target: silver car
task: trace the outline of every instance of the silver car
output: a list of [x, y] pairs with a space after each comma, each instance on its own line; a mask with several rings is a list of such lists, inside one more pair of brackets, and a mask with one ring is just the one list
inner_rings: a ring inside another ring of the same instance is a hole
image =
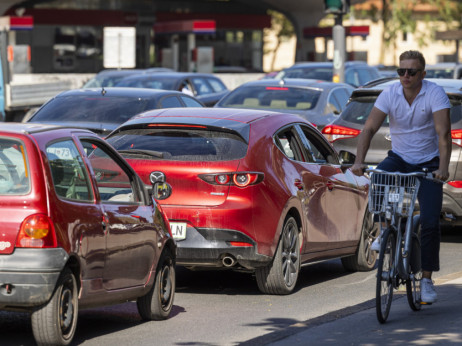
[[[449, 170], [450, 176], [447, 184], [443, 188], [443, 219], [455, 225], [462, 224], [462, 166], [460, 162], [462, 158], [462, 80], [450, 79], [431, 79], [427, 79], [443, 86], [451, 102], [452, 107], [450, 112], [451, 120], [452, 152]], [[338, 152], [342, 151], [356, 154], [357, 140], [367, 118], [378, 96], [384, 88], [392, 83], [398, 83], [398, 78], [389, 78], [391, 79], [372, 82], [354, 91], [345, 109], [337, 119], [323, 129], [323, 133], [333, 145]], [[374, 166], [384, 159], [391, 148], [391, 141], [387, 117], [379, 130], [373, 138], [365, 162], [370, 166]]]

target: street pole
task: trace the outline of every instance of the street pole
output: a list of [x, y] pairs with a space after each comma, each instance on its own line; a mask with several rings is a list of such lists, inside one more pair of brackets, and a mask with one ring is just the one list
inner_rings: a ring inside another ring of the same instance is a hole
[[345, 83], [345, 76], [344, 72], [345, 68], [346, 53], [345, 42], [345, 29], [342, 24], [342, 14], [337, 14], [336, 18], [336, 22], [333, 28], [334, 55], [333, 58], [333, 81], [339, 83], [337, 82]]

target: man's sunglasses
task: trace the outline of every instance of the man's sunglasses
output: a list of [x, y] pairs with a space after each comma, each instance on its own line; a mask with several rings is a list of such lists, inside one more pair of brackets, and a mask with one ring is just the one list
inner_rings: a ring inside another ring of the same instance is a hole
[[406, 73], [407, 72], [409, 76], [415, 76], [417, 73], [418, 72], [423, 70], [419, 69], [411, 69], [399, 68], [398, 67], [397, 72], [399, 76], [404, 76]]

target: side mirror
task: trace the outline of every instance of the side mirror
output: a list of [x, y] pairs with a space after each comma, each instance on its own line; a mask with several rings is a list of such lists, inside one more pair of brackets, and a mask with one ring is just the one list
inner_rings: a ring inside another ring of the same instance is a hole
[[339, 153], [339, 158], [341, 165], [346, 164], [350, 165], [354, 164], [356, 157], [353, 153], [347, 151], [341, 150]]
[[171, 185], [165, 182], [157, 181], [159, 182], [154, 183], [152, 187], [152, 195], [154, 199], [158, 200], [162, 200], [166, 199], [170, 196], [172, 192], [172, 188]]

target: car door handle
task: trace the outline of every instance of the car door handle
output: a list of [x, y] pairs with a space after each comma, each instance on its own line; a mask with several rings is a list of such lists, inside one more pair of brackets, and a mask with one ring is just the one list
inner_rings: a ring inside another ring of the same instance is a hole
[[304, 185], [303, 182], [298, 179], [297, 178], [294, 182], [294, 186], [296, 186], [298, 190], [302, 190], [304, 189]]
[[335, 185], [332, 181], [328, 181], [326, 184], [327, 187], [329, 191], [332, 191]]

